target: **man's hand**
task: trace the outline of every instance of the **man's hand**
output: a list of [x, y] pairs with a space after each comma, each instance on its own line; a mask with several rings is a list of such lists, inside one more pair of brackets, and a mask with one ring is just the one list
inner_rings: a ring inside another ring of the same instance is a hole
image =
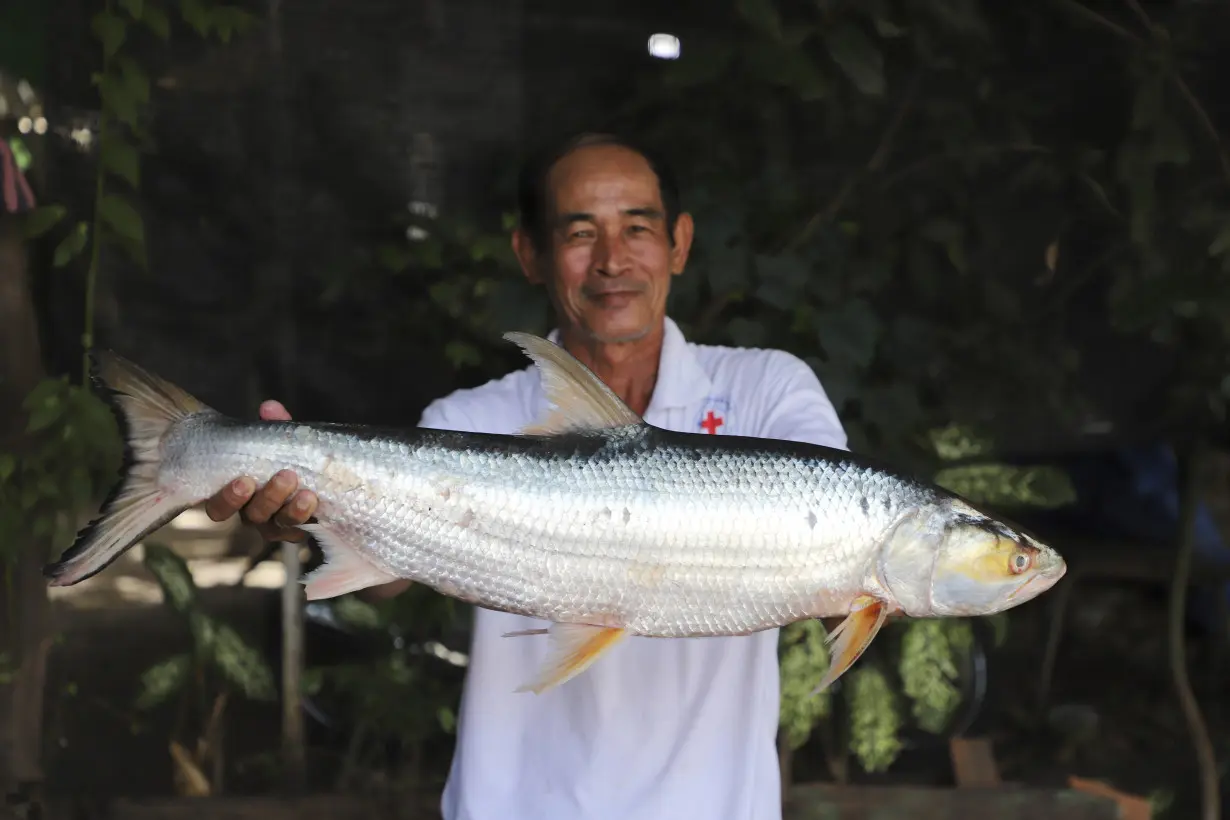
[[[246, 476], [238, 478], [207, 501], [205, 508], [207, 516], [220, 523], [240, 511], [244, 520], [255, 525], [263, 537], [269, 541], [304, 541], [305, 533], [296, 526], [311, 519], [319, 503], [315, 493], [306, 489], [298, 490], [298, 476], [291, 470], [282, 470], [273, 476], [265, 486], [258, 491], [254, 479]], [[291, 417], [282, 404], [275, 401], [265, 401], [260, 408], [260, 417], [265, 420], [289, 421]]]

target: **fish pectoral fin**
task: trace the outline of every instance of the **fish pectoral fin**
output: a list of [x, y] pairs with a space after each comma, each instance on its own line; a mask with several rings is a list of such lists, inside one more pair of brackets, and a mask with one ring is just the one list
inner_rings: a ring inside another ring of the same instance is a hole
[[397, 580], [397, 577], [375, 566], [365, 559], [357, 546], [352, 544], [328, 526], [317, 523], [304, 523], [299, 527], [317, 539], [324, 553], [325, 562], [303, 578], [306, 600], [313, 600], [330, 598]]
[[[539, 694], [563, 683], [582, 672], [628, 634], [623, 629], [570, 623], [554, 623], [546, 630], [549, 637], [549, 648], [547, 656], [536, 678], [520, 686], [516, 691], [521, 692], [530, 691]], [[526, 630], [525, 634], [533, 634]]]
[[814, 695], [824, 690], [840, 677], [864, 652], [884, 624], [889, 608], [885, 603], [873, 597], [865, 595], [855, 599], [850, 613], [827, 638], [830, 651], [830, 665], [824, 677], [810, 695]]
[[553, 435], [570, 431], [614, 428], [643, 424], [642, 419], [621, 400], [617, 394], [584, 365], [560, 346], [546, 339], [528, 333], [511, 332], [504, 334], [504, 338], [517, 344], [538, 367], [544, 391], [555, 408], [541, 421], [522, 429], [522, 434]]

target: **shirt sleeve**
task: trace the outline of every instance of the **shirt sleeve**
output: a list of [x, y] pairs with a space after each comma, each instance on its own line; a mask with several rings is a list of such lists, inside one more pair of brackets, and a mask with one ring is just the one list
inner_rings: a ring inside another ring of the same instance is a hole
[[759, 435], [768, 438], [811, 443], [843, 450], [848, 448], [847, 435], [833, 405], [811, 367], [794, 355], [777, 350], [769, 366], [765, 368], [765, 376], [761, 393], [766, 411]]
[[430, 403], [423, 411], [417, 426], [427, 428], [465, 432], [478, 432], [469, 414], [465, 412], [460, 403], [451, 397], [447, 396]]

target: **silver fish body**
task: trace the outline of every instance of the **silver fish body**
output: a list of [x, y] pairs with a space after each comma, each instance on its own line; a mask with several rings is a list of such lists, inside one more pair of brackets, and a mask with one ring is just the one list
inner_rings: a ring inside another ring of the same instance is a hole
[[45, 573], [53, 585], [73, 585], [98, 572], [150, 532], [245, 474], [260, 483], [289, 468], [320, 498], [315, 521], [302, 526], [322, 547], [326, 562], [304, 579], [308, 599], [331, 597], [405, 578], [476, 605], [546, 619], [552, 648], [539, 679], [523, 687], [539, 693], [578, 674], [626, 634], [670, 638], [744, 634], [812, 617], [847, 616], [830, 636], [834, 659], [819, 689], [829, 684], [856, 660], [892, 612], [917, 617], [984, 615], [1023, 603], [1051, 587], [1066, 571], [1055, 550], [946, 492], [844, 451], [802, 443], [670, 432], [648, 425], [578, 361], [545, 339], [510, 333], [539, 367], [553, 412], [518, 436], [416, 429], [392, 431], [319, 423], [243, 422], [223, 416], [178, 388], [113, 355], [96, 360], [95, 382], [111, 396], [126, 434], [125, 474], [95, 520]]
[[936, 491], [863, 464], [840, 451], [757, 439], [711, 438], [644, 427], [533, 437], [462, 434], [430, 430], [381, 434], [325, 425], [285, 423], [235, 424], [205, 416], [180, 426], [166, 442], [165, 479], [193, 497], [205, 497], [239, 474], [264, 482], [280, 469], [291, 468], [320, 497], [317, 519], [391, 577], [410, 579], [476, 605], [558, 621], [617, 623], [633, 634], [667, 637], [742, 634], [810, 617], [845, 615], [850, 597], [876, 580], [875, 551], [903, 512], [927, 508], [944, 515], [946, 502]]

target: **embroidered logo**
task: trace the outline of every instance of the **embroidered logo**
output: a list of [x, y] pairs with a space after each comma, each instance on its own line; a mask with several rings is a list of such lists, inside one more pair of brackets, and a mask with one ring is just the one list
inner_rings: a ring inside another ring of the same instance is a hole
[[708, 398], [705, 403], [702, 410], [696, 420], [696, 429], [700, 432], [710, 435], [716, 435], [720, 432], [728, 434], [730, 422], [730, 401], [723, 398]]

